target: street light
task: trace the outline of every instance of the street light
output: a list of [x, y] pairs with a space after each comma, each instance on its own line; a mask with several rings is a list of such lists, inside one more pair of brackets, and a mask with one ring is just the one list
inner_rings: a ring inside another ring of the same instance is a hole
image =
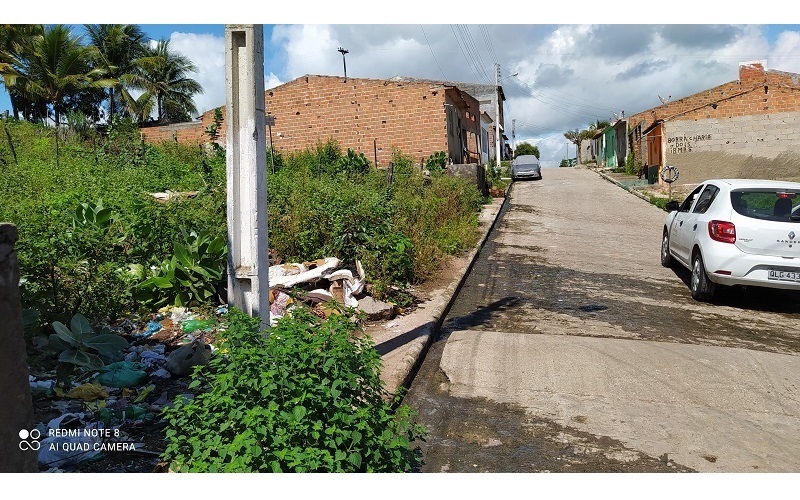
[[339, 46], [338, 50], [342, 55], [343, 59], [344, 73], [344, 80], [346, 83], [347, 79], [346, 70], [346, 65], [345, 54], [349, 53], [349, 51]]

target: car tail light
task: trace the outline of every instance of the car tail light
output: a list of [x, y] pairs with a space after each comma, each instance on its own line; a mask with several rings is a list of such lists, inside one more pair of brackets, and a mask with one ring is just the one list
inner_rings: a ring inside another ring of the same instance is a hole
[[735, 225], [731, 222], [714, 220], [708, 223], [708, 229], [709, 235], [713, 240], [728, 243], [735, 243], [736, 237]]

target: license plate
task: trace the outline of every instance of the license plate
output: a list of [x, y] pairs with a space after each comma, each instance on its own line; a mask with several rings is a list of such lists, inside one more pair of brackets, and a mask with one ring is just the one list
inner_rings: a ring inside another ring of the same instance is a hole
[[768, 279], [770, 280], [783, 281], [800, 282], [800, 271], [790, 271], [772, 270], [768, 270]]

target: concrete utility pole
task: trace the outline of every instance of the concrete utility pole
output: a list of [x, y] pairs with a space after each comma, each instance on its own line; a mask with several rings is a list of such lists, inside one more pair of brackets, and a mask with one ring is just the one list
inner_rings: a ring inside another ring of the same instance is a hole
[[512, 119], [512, 150], [516, 150], [515, 135], [515, 124], [516, 120], [514, 119]]
[[264, 66], [263, 25], [234, 25], [225, 26], [226, 60], [226, 134], [228, 253], [228, 302], [251, 316], [260, 316], [262, 328], [269, 326], [269, 309], [267, 207]]
[[496, 127], [495, 141], [496, 145], [496, 166], [499, 170], [501, 166], [500, 137], [500, 90], [499, 83], [500, 67], [499, 63], [495, 63], [496, 89], [496, 117], [495, 121]]

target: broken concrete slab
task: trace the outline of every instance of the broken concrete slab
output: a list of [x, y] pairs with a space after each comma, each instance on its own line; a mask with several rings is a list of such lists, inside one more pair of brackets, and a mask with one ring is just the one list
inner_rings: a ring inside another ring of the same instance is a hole
[[387, 320], [392, 319], [395, 315], [395, 305], [378, 300], [370, 296], [366, 296], [358, 301], [358, 310], [362, 311], [367, 314], [367, 319], [371, 321]]

